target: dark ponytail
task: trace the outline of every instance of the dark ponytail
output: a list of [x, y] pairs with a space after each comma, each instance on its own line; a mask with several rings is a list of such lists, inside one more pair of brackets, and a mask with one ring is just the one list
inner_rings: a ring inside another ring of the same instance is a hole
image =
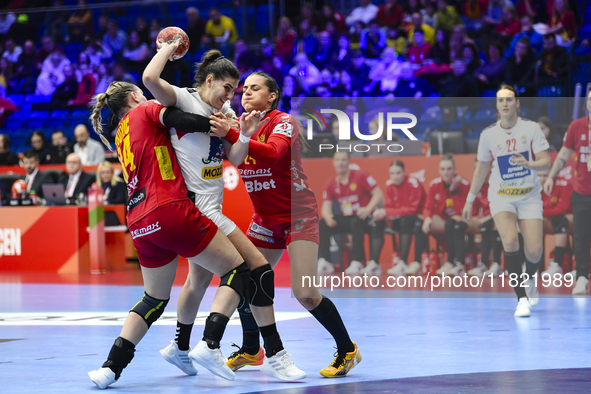
[[[272, 77], [266, 73], [262, 72], [255, 72], [251, 74], [250, 73], [249, 77], [255, 75], [260, 77], [264, 79], [265, 86], [267, 87], [270, 93], [275, 93], [276, 97], [271, 105], [270, 109], [266, 111], [267, 113], [277, 109], [281, 101], [282, 95], [281, 89], [278, 85], [277, 81]], [[309, 145], [303, 134], [300, 130], [304, 130], [301, 124], [294, 118], [294, 121], [298, 123], [298, 127], [299, 131], [298, 136], [301, 148], [306, 153], [309, 149]]]
[[213, 75], [214, 80], [221, 80], [228, 76], [239, 81], [240, 77], [240, 72], [232, 62], [224, 57], [218, 50], [209, 50], [204, 56], [201, 63], [197, 65], [197, 71], [195, 77], [195, 83], [194, 88], [204, 84], [208, 75]]

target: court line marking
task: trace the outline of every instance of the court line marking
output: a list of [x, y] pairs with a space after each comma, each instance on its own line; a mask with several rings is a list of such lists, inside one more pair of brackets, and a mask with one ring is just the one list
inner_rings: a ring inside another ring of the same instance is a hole
[[[12, 313], [0, 313], [0, 326], [122, 326], [129, 312], [14, 312]], [[276, 321], [285, 321], [311, 317], [310, 313], [304, 311], [300, 312], [275, 312]], [[170, 312], [165, 312], [153, 325], [176, 325], [177, 317], [175, 310]], [[200, 312], [195, 321], [195, 325], [204, 325], [209, 312]], [[231, 325], [240, 325], [240, 321], [238, 313], [234, 313], [228, 324]]]

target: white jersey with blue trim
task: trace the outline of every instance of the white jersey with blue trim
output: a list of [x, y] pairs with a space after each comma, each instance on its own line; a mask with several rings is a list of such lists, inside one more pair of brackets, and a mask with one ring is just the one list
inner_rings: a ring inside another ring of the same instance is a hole
[[513, 153], [521, 153], [528, 161], [535, 161], [538, 153], [548, 149], [549, 145], [538, 123], [518, 117], [516, 124], [510, 129], [505, 129], [500, 126], [501, 120], [483, 130], [479, 140], [477, 160], [483, 162], [492, 162], [492, 171], [489, 184], [488, 198], [491, 202], [500, 198], [507, 198], [513, 201], [518, 201], [535, 196], [541, 196], [542, 187], [536, 171], [514, 164]]
[[[172, 145], [175, 150], [178, 162], [186, 183], [187, 189], [197, 194], [222, 194], [224, 185], [222, 158], [225, 152], [220, 138], [212, 137], [206, 132], [185, 133], [171, 128], [170, 130]], [[177, 99], [175, 107], [183, 111], [208, 117], [215, 113], [221, 112], [225, 115], [229, 114], [236, 116], [228, 101], [224, 104], [221, 110], [217, 110], [203, 101], [196, 89], [190, 88], [180, 88], [173, 86]]]

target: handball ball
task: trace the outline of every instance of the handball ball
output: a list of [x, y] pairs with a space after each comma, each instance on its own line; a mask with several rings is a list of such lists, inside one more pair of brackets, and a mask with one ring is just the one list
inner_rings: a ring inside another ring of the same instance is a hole
[[11, 190], [13, 195], [20, 195], [26, 192], [27, 190], [27, 183], [23, 180], [18, 180], [13, 183]]
[[173, 60], [177, 60], [183, 57], [187, 53], [190, 44], [188, 36], [181, 28], [175, 27], [167, 27], [160, 31], [157, 37], [157, 41], [160, 43], [165, 43], [163, 42], [172, 43], [177, 37], [181, 37], [181, 44], [173, 54]]

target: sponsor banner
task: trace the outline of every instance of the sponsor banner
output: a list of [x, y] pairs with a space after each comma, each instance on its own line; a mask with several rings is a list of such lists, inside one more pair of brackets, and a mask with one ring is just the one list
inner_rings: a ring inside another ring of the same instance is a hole
[[270, 237], [255, 233], [254, 232], [249, 230], [247, 234], [248, 234], [248, 236], [255, 238], [268, 243], [274, 243], [274, 238]]
[[29, 271], [89, 272], [89, 234], [87, 230], [89, 223], [88, 207], [0, 207], [0, 271], [8, 271], [12, 270]]
[[135, 192], [129, 197], [127, 207], [128, 211], [134, 208], [143, 202], [146, 198], [146, 194], [145, 187]]
[[154, 223], [142, 228], [130, 231], [132, 238], [133, 239], [145, 236], [161, 230], [161, 228], [158, 221]]
[[268, 236], [273, 236], [273, 232], [270, 230], [259, 225], [255, 223], [252, 223], [250, 227], [250, 230], [254, 231], [253, 232]]
[[220, 166], [214, 167], [206, 167], [202, 169], [202, 173], [201, 175], [203, 179], [216, 179], [222, 177], [223, 173], [223, 167], [221, 164]]

